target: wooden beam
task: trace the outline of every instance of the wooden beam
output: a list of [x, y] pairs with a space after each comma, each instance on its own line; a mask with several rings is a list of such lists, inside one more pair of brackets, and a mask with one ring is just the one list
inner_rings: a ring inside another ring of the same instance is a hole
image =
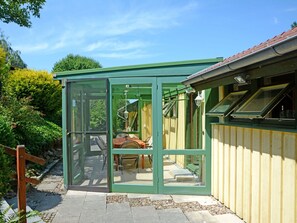
[[47, 162], [43, 159], [32, 155], [26, 153], [25, 155], [25, 159], [38, 164], [43, 165]]
[[[18, 186], [17, 190], [18, 202], [18, 209], [21, 214], [26, 214], [26, 189], [25, 170], [25, 147], [24, 145], [20, 145], [18, 146], [17, 147], [16, 154], [17, 164], [16, 162], [17, 168], [17, 172]], [[22, 223], [27, 223], [26, 218], [25, 218], [20, 221]]]
[[26, 176], [25, 180], [27, 184], [28, 183], [36, 185], [40, 183], [40, 180], [39, 180], [32, 178], [27, 178]]

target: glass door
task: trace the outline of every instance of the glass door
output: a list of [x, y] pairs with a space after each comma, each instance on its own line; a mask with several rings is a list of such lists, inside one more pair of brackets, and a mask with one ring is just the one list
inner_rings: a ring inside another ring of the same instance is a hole
[[108, 191], [108, 133], [107, 129], [108, 125], [107, 112], [107, 79], [97, 79], [95, 80], [89, 80], [69, 81], [67, 84], [68, 96], [67, 115], [67, 132], [68, 164], [68, 176], [69, 188], [82, 188], [100, 191]]
[[153, 193], [157, 193], [157, 181], [155, 168], [157, 164], [155, 161], [156, 154], [154, 144], [154, 140], [157, 136], [156, 135], [154, 119], [154, 105], [156, 101], [156, 78], [127, 78], [123, 79], [117, 78], [115, 79], [110, 79], [110, 111], [112, 111], [110, 125], [112, 132], [110, 135], [111, 150], [112, 186], [112, 191], [125, 192], [132, 192]]
[[158, 117], [158, 128], [160, 132], [158, 143], [158, 158], [159, 182], [158, 187], [159, 193], [166, 194], [210, 194], [210, 160], [209, 149], [203, 148], [202, 135], [201, 127], [202, 123], [203, 105], [197, 107], [194, 101], [197, 93], [187, 93], [185, 86], [180, 83], [181, 81], [179, 77], [175, 78], [157, 78], [158, 92]]

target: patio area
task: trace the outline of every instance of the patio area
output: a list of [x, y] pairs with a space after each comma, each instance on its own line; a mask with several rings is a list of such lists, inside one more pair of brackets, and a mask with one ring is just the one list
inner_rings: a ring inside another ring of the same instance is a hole
[[52, 221], [54, 223], [80, 222], [89, 223], [119, 223], [117, 222], [126, 223], [182, 223], [195, 223], [199, 222], [210, 223], [243, 223], [243, 221], [236, 216], [228, 209], [212, 197], [208, 196], [196, 196], [174, 195], [158, 195], [136, 194], [117, 194], [113, 193], [109, 194], [96, 192], [68, 191], [63, 200], [55, 209], [56, 213]]

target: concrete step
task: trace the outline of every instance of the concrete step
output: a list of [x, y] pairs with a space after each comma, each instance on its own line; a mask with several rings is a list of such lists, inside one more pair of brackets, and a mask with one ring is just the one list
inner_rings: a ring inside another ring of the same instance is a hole
[[[17, 216], [17, 209], [12, 209], [12, 207], [5, 201], [7, 200], [2, 199], [0, 202], [0, 209], [1, 213], [5, 213], [4, 216], [5, 221], [9, 221], [8, 220], [13, 218], [16, 216]], [[41, 218], [41, 217], [37, 215], [30, 216], [32, 217], [27, 218], [27, 223], [36, 223], [34, 222], [44, 223], [44, 222]], [[26, 206], [27, 213], [34, 211], [28, 206]]]

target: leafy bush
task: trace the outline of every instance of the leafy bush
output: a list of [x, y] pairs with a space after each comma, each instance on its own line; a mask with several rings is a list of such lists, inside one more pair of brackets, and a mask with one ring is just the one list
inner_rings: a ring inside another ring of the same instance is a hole
[[12, 147], [15, 147], [16, 145], [15, 135], [14, 134], [10, 124], [1, 114], [0, 117], [0, 144]]
[[54, 147], [56, 147], [57, 143], [60, 143], [61, 137], [61, 127], [55, 124], [45, 120], [40, 116], [40, 112], [36, 111], [33, 106], [29, 106], [31, 100], [25, 99], [18, 100], [14, 97], [5, 96], [7, 97], [2, 97], [0, 105], [0, 112], [5, 119], [11, 124], [17, 143], [25, 145], [28, 152], [34, 155], [41, 155], [44, 151]]
[[16, 70], [11, 73], [7, 79], [5, 83], [5, 95], [14, 95], [17, 99], [30, 98], [31, 100], [29, 104], [33, 106], [45, 116], [45, 119], [59, 123], [61, 118], [60, 113], [62, 102], [61, 90], [61, 86], [58, 81], [53, 80], [52, 75], [45, 71], [37, 71], [26, 69]]
[[0, 200], [10, 189], [10, 184], [12, 172], [12, 170], [9, 157], [4, 153], [4, 148], [0, 146], [0, 170], [1, 168], [0, 175]]
[[20, 140], [21, 143], [25, 145], [28, 152], [34, 155], [39, 156], [43, 154], [46, 150], [57, 147], [60, 143], [61, 139], [61, 128], [57, 125], [51, 122], [44, 120], [43, 122], [35, 123], [29, 126], [25, 126], [21, 129], [19, 130], [18, 135], [22, 137]]

